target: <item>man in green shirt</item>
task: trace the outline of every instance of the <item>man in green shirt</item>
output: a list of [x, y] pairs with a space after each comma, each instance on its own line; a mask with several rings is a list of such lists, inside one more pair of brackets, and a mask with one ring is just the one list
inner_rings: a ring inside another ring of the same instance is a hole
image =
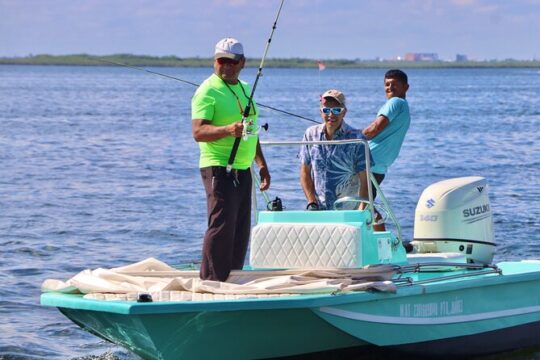
[[[245, 59], [242, 44], [233, 38], [224, 38], [216, 44], [214, 59], [214, 73], [199, 86], [192, 99], [192, 133], [200, 148], [200, 157], [199, 166], [207, 197], [208, 227], [204, 239], [200, 275], [201, 279], [226, 281], [232, 269], [242, 269], [248, 247], [251, 225], [251, 190], [252, 182], [250, 167], [254, 159], [260, 169], [261, 191], [267, 190], [270, 185], [270, 177], [267, 165], [257, 136], [251, 136], [241, 141], [230, 174], [226, 174], [226, 166], [236, 137], [242, 137], [244, 126], [241, 121], [252, 90], [247, 83], [239, 80], [239, 75], [245, 64]], [[257, 122], [257, 107], [253, 101], [248, 119], [254, 127]]]

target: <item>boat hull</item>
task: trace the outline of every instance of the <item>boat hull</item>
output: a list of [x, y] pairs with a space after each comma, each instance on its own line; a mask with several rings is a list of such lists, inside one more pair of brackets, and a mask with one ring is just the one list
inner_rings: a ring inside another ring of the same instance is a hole
[[[540, 331], [537, 331], [540, 323], [540, 274], [537, 264], [515, 263], [500, 264], [504, 275], [493, 274], [460, 280], [450, 280], [400, 288], [396, 295], [387, 295], [385, 300], [376, 300], [322, 307], [316, 310], [317, 314], [333, 325], [350, 334], [377, 346], [391, 347], [411, 352], [434, 355], [476, 355], [510, 350], [540, 344]], [[527, 268], [537, 269], [527, 273]]]
[[278, 357], [367, 345], [365, 342], [340, 331], [317, 316], [309, 309], [257, 310], [247, 311], [211, 311], [197, 312], [131, 315], [64, 308], [58, 308], [62, 313], [82, 328], [100, 337], [129, 349], [146, 359], [177, 359], [182, 358], [205, 359], [250, 359]]
[[540, 332], [540, 322], [535, 322], [492, 331], [483, 332], [479, 334], [460, 336], [446, 339], [393, 346], [387, 347], [400, 352], [427, 356], [451, 358], [476, 356], [502, 352], [529, 347], [538, 346], [540, 340], [539, 336]]
[[142, 303], [123, 301], [102, 301], [85, 299], [80, 295], [46, 293], [40, 298], [43, 305], [54, 306], [78, 325], [90, 332], [129, 349], [146, 359], [213, 358], [253, 359], [287, 356], [363, 346], [368, 344], [427, 355], [455, 355], [468, 356], [512, 350], [540, 344], [540, 261], [499, 263], [497, 268], [473, 270], [436, 271], [405, 273], [398, 278], [412, 277], [411, 285], [398, 284], [396, 293], [369, 292], [363, 291], [321, 295], [309, 295], [225, 301], [164, 302]]

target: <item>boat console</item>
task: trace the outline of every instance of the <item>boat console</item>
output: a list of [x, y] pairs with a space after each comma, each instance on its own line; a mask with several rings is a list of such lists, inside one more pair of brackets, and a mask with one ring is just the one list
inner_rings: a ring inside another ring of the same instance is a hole
[[346, 210], [342, 211], [266, 211], [258, 213], [258, 223], [252, 230], [250, 257], [250, 266], [254, 269], [337, 268], [356, 268], [371, 264], [398, 263], [406, 263], [406, 253], [401, 243], [390, 231], [374, 232], [371, 224], [371, 212], [366, 210]]

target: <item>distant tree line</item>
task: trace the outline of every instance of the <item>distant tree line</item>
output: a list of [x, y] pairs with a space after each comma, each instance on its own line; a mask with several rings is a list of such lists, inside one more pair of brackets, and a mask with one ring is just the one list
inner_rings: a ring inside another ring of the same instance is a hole
[[[212, 67], [213, 58], [194, 57], [182, 58], [175, 56], [155, 56], [124, 54], [118, 54], [99, 56], [86, 54], [56, 55], [41, 54], [22, 57], [0, 57], [0, 64], [39, 65], [66, 65], [89, 66], [114, 66], [114, 62], [135, 66], [178, 67]], [[327, 68], [390, 68], [394, 67], [405, 68], [476, 68], [499, 67], [540, 67], [540, 60], [515, 60], [511, 59], [503, 60], [475, 61], [450, 62], [444, 61], [418, 61], [414, 62], [382, 60], [365, 60], [329, 59], [322, 61]], [[303, 58], [270, 58], [265, 61], [265, 66], [279, 68], [318, 68], [318, 60]], [[260, 59], [247, 59], [246, 67], [259, 67]]]

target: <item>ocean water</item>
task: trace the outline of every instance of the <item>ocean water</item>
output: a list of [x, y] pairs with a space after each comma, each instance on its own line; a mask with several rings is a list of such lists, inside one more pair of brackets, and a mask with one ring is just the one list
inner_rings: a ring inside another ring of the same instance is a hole
[[[0, 359], [138, 359], [135, 355], [84, 332], [54, 309], [39, 306], [40, 284], [47, 278], [66, 279], [86, 268], [119, 266], [152, 256], [172, 264], [198, 262], [206, 220], [205, 198], [198, 170], [198, 148], [191, 136], [190, 100], [194, 87], [127, 68], [110, 67], [0, 66]], [[431, 183], [451, 177], [478, 175], [488, 179], [498, 247], [495, 261], [540, 258], [540, 69], [412, 69], [408, 72], [410, 88], [407, 96], [411, 107], [412, 123], [400, 155], [385, 179], [383, 189], [402, 225], [405, 239], [412, 239], [415, 206], [421, 191]], [[345, 121], [359, 128], [368, 125], [385, 99], [382, 85], [384, 70], [348, 70], [266, 69], [259, 83], [255, 97], [258, 102], [318, 120], [318, 97], [325, 89], [338, 88], [347, 95], [349, 110]], [[298, 181], [297, 148], [268, 147], [264, 150], [272, 175], [271, 197], [279, 196], [287, 209], [302, 208], [306, 205]], [[269, 123], [269, 130], [260, 134], [262, 140], [300, 139], [310, 122], [260, 108], [260, 121]], [[152, 68], [156, 71], [200, 83], [211, 73], [211, 69]], [[489, 358], [540, 359], [540, 349], [528, 350]], [[242, 78], [252, 83], [255, 77], [255, 69], [245, 69]], [[258, 208], [265, 207], [259, 195]]]

